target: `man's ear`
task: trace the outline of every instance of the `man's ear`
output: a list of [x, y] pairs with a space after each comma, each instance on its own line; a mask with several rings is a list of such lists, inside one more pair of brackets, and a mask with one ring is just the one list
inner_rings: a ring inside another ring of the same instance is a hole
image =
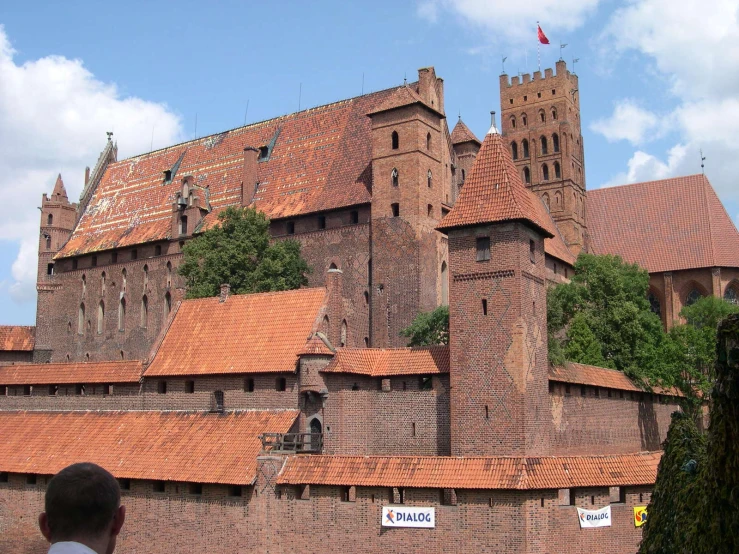
[[121, 505], [117, 510], [114, 517], [113, 521], [113, 525], [111, 529], [111, 536], [117, 536], [120, 532], [125, 520], [125, 513], [126, 511], [125, 506]]
[[40, 530], [42, 534], [48, 542], [51, 542], [51, 530], [48, 523], [48, 518], [46, 513], [42, 512], [39, 516], [38, 521]]

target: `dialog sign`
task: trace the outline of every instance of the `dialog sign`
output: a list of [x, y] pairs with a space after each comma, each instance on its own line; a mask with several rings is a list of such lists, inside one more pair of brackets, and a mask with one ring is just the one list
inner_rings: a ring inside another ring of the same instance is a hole
[[435, 509], [431, 507], [415, 507], [387, 506], [382, 508], [382, 527], [403, 527], [426, 528], [435, 528]]

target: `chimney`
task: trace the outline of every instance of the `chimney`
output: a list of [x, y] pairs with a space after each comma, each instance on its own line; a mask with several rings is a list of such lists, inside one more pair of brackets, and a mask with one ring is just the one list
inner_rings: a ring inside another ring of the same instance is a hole
[[85, 185], [86, 187], [89, 182], [90, 172], [90, 168], [89, 166], [85, 168], [84, 187]]
[[243, 207], [249, 206], [252, 202], [256, 188], [257, 180], [258, 157], [259, 149], [249, 146], [244, 149], [244, 156], [242, 178], [241, 203]]
[[220, 289], [219, 301], [220, 303], [224, 303], [228, 298], [230, 294], [230, 284], [221, 284]]

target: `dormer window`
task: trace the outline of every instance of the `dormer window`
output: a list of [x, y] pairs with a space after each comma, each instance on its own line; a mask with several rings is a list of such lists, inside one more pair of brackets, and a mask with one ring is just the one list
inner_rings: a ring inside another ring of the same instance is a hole
[[172, 179], [172, 171], [168, 169], [163, 172], [163, 183], [166, 184], [170, 183]]
[[269, 157], [269, 146], [263, 146], [259, 148], [258, 162], [259, 161], [263, 161], [268, 159]]

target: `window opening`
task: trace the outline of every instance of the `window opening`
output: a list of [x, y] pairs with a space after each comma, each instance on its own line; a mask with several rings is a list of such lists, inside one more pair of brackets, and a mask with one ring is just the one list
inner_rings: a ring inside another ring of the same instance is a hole
[[399, 217], [399, 203], [392, 203], [391, 205], [392, 217]]
[[157, 384], [157, 390], [158, 394], [166, 394], [167, 390], [167, 382], [165, 381], [159, 381]]
[[427, 173], [427, 184], [428, 188], [432, 188], [432, 173], [430, 169], [429, 169]]
[[286, 223], [286, 226], [287, 234], [291, 235], [295, 233], [295, 223], [291, 221], [290, 221]]
[[543, 155], [547, 155], [548, 153], [548, 142], [546, 138], [547, 137], [542, 136], [540, 139], [541, 149], [541, 154]]
[[529, 148], [529, 143], [527, 139], [522, 139], [522, 144], [523, 158], [526, 159], [530, 157]]
[[556, 153], [560, 152], [559, 136], [556, 133], [552, 135], [553, 147], [553, 151]]
[[125, 298], [121, 298], [119, 305], [118, 320], [118, 325], [119, 331], [125, 331], [125, 321], [126, 303]]
[[431, 146], [431, 137], [430, 133], [427, 133], [426, 142], [426, 146], [427, 150], [430, 150]]
[[543, 164], [542, 169], [542, 176], [544, 181], [548, 181], [549, 179], [549, 169], [547, 165], [548, 164]]
[[359, 216], [358, 211], [351, 211], [350, 214], [350, 223], [355, 224], [357, 224], [359, 219], [358, 214]]
[[488, 311], [487, 299], [482, 299], [481, 304], [482, 302], [482, 307], [483, 315], [486, 316]]
[[78, 318], [78, 334], [84, 334], [85, 307], [84, 303], [81, 303], [79, 307]]
[[326, 229], [326, 217], [324, 216], [318, 216], [318, 225], [319, 229]]
[[192, 380], [187, 380], [185, 383], [185, 393], [192, 394], [194, 393], [195, 389], [195, 382]]
[[433, 380], [431, 376], [421, 376], [419, 379], [419, 389], [424, 391], [433, 390]]
[[525, 184], [530, 184], [531, 180], [530, 175], [530, 171], [528, 167], [524, 167], [523, 169], [523, 173], [524, 179]]
[[278, 377], [276, 381], [276, 390], [280, 392], [282, 392], [286, 391], [286, 378], [282, 377]]
[[511, 143], [511, 149], [513, 161], [518, 159], [518, 147], [516, 142], [515, 141]]
[[399, 186], [399, 173], [397, 169], [395, 168], [394, 167], [391, 173], [391, 178], [392, 186], [396, 186], [395, 187]]
[[478, 237], [476, 240], [476, 250], [477, 254], [476, 261], [485, 261], [490, 260], [490, 237]]
[[52, 214], [48, 214], [47, 221], [47, 225], [51, 226], [52, 224], [53, 226], [53, 216]]
[[245, 380], [244, 389], [245, 392], [254, 392], [255, 388], [255, 382], [253, 378], [249, 378]]
[[559, 162], [555, 162], [554, 165], [555, 174], [555, 178], [560, 179], [561, 177], [561, 168]]
[[399, 136], [397, 132], [398, 131], [393, 131], [391, 137], [392, 149], [394, 150], [399, 148]]

